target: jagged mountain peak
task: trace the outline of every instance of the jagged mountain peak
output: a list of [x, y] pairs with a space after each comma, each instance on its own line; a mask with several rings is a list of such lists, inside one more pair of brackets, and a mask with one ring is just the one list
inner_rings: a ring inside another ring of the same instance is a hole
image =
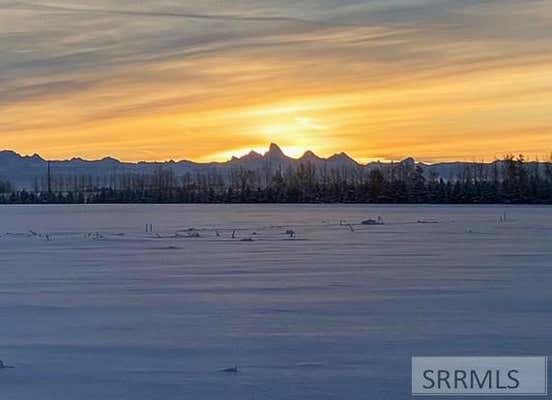
[[119, 160], [109, 156], [103, 158], [99, 161], [105, 162], [112, 163], [120, 163], [120, 161]]
[[313, 159], [318, 159], [316, 160], [322, 159], [313, 152], [309, 150], [305, 152], [300, 159], [306, 159], [304, 160]]
[[1, 151], [0, 152], [0, 157], [5, 158], [20, 158], [21, 156], [17, 153], [13, 151], [9, 150], [3, 150]]
[[[176, 176], [218, 175], [223, 179], [228, 179], [234, 167], [242, 166], [248, 170], [265, 175], [271, 171], [292, 169], [297, 168], [303, 163], [311, 163], [314, 167], [328, 170], [337, 169], [341, 171], [353, 168], [364, 168], [368, 170], [376, 168], [393, 168], [393, 163], [375, 163], [361, 164], [357, 162], [344, 152], [336, 154], [328, 158], [320, 157], [311, 151], [307, 151], [298, 159], [287, 156], [277, 144], [271, 143], [268, 151], [263, 154], [252, 151], [240, 158], [234, 157], [228, 162], [196, 163], [191, 161], [147, 162], [123, 162], [111, 157], [107, 157], [100, 160], [87, 160], [80, 158], [75, 158], [68, 160], [50, 160], [55, 175], [64, 177], [89, 176], [102, 180], [110, 179], [112, 175], [146, 175], [151, 174], [160, 166], [166, 166], [174, 171]], [[28, 156], [23, 156], [13, 151], [0, 151], [0, 179], [9, 180], [16, 188], [25, 189], [31, 189], [47, 174], [46, 161], [38, 155]], [[463, 162], [455, 163], [425, 164], [416, 162], [413, 158], [407, 158], [399, 163], [404, 166], [419, 166], [426, 171], [434, 172], [446, 180], [454, 180], [465, 167], [472, 164]], [[497, 165], [489, 164], [488, 168]]]
[[414, 158], [410, 157], [409, 157], [399, 162], [402, 164], [407, 166], [411, 166], [412, 167], [416, 165], [416, 162]]
[[258, 160], [263, 158], [263, 155], [262, 155], [257, 152], [253, 150], [252, 149], [249, 153], [238, 159], [240, 160], [249, 161], [253, 161]]
[[339, 153], [335, 154], [328, 158], [328, 161], [341, 162], [350, 162], [356, 164], [357, 164], [357, 162], [347, 154], [344, 152]]
[[30, 155], [30, 159], [37, 161], [45, 161], [39, 154], [35, 153], [31, 156]]
[[284, 153], [280, 147], [275, 143], [271, 143], [268, 151], [265, 155], [265, 156], [282, 158], [285, 157], [286, 157]]
[[320, 157], [313, 152], [309, 150], [304, 153], [297, 161], [304, 163], [308, 163], [312, 164], [319, 165], [327, 161], [325, 159]]

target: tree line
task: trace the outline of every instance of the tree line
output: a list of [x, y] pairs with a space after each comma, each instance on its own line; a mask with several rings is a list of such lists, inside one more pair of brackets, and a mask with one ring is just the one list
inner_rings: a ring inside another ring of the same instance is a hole
[[172, 169], [160, 166], [150, 174], [123, 174], [110, 178], [109, 184], [90, 176], [57, 177], [48, 175], [47, 190], [16, 191], [8, 181], [0, 181], [0, 204], [31, 204], [54, 203], [62, 204], [87, 203], [420, 203], [443, 204], [491, 204], [495, 203], [528, 204], [552, 204], [552, 163], [527, 163], [521, 154], [517, 157], [507, 156], [501, 163], [485, 164], [466, 164], [455, 179], [445, 180], [434, 174], [429, 174], [419, 165], [403, 163], [368, 170], [360, 168], [345, 168], [328, 171], [307, 163], [283, 171], [279, 168], [274, 171], [250, 170], [243, 167], [232, 169], [227, 177], [213, 171], [207, 174], [186, 174], [177, 177]]

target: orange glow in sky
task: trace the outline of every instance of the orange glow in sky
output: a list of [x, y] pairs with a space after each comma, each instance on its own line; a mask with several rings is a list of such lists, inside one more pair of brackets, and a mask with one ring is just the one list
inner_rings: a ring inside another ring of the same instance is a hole
[[[392, 0], [384, 5], [378, 1], [326, 3], [265, 0], [251, 3], [243, 1], [179, 5], [144, 0], [139, 7], [133, 2], [59, 0], [45, 4], [31, 1], [0, 10], [0, 94], [0, 121], [1, 147], [26, 154], [39, 153], [46, 158], [100, 158], [108, 155], [127, 161], [180, 159], [223, 161], [252, 149], [262, 153], [271, 141], [279, 144], [286, 153], [297, 158], [308, 149], [324, 157], [343, 150], [359, 161], [400, 159], [410, 156], [429, 162], [452, 160], [490, 160], [508, 153], [525, 153], [531, 158], [552, 153], [552, 37], [548, 32], [552, 22], [552, 4], [535, 1], [530, 8], [524, 1], [495, 2], [481, 1], [462, 6], [443, 1], [432, 2]], [[429, 2], [435, 15], [427, 17]]]

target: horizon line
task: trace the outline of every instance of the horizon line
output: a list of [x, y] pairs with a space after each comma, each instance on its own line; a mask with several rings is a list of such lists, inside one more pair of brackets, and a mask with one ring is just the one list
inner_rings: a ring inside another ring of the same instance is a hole
[[[46, 158], [36, 152], [32, 154], [25, 154], [16, 150], [10, 149], [0, 149], [0, 154], [5, 153], [12, 153], [22, 158], [39, 158], [46, 162], [68, 162], [73, 161], [96, 162], [110, 160], [124, 164], [152, 164], [191, 163], [199, 165], [224, 164], [237, 160], [242, 160], [250, 156], [265, 157], [273, 151], [279, 153], [289, 160], [299, 161], [308, 156], [318, 158], [319, 160], [326, 161], [336, 157], [345, 157], [351, 160], [360, 166], [364, 166], [372, 164], [384, 164], [401, 163], [408, 160], [412, 160], [417, 164], [431, 165], [461, 163], [482, 164], [491, 164], [495, 162], [504, 161], [508, 156], [517, 157], [524, 155], [521, 153], [507, 152], [502, 158], [494, 157], [492, 161], [484, 160], [473, 161], [466, 160], [454, 159], [443, 161], [426, 161], [417, 159], [415, 156], [407, 156], [395, 159], [376, 158], [367, 162], [361, 162], [351, 156], [345, 152], [337, 152], [327, 157], [320, 156], [310, 150], [305, 150], [301, 156], [296, 157], [286, 154], [278, 144], [271, 142], [265, 152], [260, 152], [254, 149], [251, 149], [241, 154], [235, 154], [223, 161], [196, 161], [187, 158], [177, 159], [172, 158], [163, 160], [138, 160], [134, 161], [121, 159], [110, 155], [97, 158], [85, 158], [81, 156], [73, 156], [70, 158], [61, 159], [57, 158]], [[526, 162], [531, 162], [548, 163], [552, 162], [550, 155], [548, 160], [545, 158], [525, 159]]]

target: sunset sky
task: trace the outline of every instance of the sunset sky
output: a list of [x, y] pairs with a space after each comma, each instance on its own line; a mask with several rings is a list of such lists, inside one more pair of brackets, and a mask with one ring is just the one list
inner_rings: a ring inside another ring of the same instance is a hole
[[262, 152], [273, 141], [294, 157], [309, 149], [325, 157], [343, 150], [362, 162], [374, 159], [395, 160], [410, 156], [429, 162], [448, 160], [490, 160], [510, 152], [542, 157], [552, 152], [552, 1], [524, 0], [200, 0], [87, 0], [0, 0], [0, 148], [52, 158], [113, 156], [127, 161], [180, 159], [221, 160], [255, 149]]

